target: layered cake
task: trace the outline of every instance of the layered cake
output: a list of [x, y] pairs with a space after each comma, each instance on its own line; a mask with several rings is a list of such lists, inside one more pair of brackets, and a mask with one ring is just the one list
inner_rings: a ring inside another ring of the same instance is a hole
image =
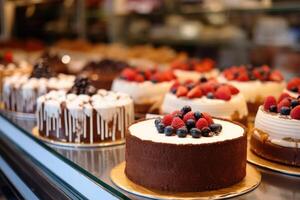
[[250, 143], [251, 145], [251, 150], [258, 155], [269, 160], [281, 163], [300, 167], [300, 102], [300, 98], [296, 98], [284, 96], [277, 100], [274, 96], [268, 96], [265, 100], [264, 104], [259, 107], [255, 120], [255, 127], [253, 131]]
[[145, 70], [145, 71], [137, 69], [131, 68], [127, 68], [122, 71], [121, 76], [117, 78], [113, 81], [112, 90], [122, 92], [129, 94], [133, 98], [135, 106], [135, 111], [138, 113], [143, 113], [152, 112], [154, 108], [158, 109], [163, 97], [168, 91], [174, 82], [177, 77], [170, 71], [158, 71], [154, 69], [150, 70]]
[[201, 59], [203, 60], [195, 59], [187, 59], [183, 61], [175, 61], [171, 64], [171, 68], [173, 69], [175, 74], [178, 78], [180, 81], [184, 81], [189, 80], [197, 81], [202, 77], [210, 78], [218, 76], [219, 72], [215, 67], [215, 63], [213, 60], [209, 59]]
[[190, 105], [193, 110], [199, 110], [210, 113], [213, 117], [220, 117], [240, 122], [246, 125], [248, 112], [246, 102], [244, 97], [239, 91], [236, 87], [228, 84], [223, 84], [219, 83], [214, 80], [209, 80], [202, 78], [202, 82], [187, 82], [183, 84], [177, 83], [173, 84], [169, 92], [166, 94], [160, 110], [161, 113], [168, 113], [175, 109], [179, 109], [185, 105]]
[[185, 106], [181, 110], [177, 110], [170, 114], [165, 115], [163, 118], [151, 119], [139, 121], [130, 126], [126, 138], [126, 164], [125, 173], [128, 178], [135, 183], [150, 189], [171, 192], [197, 192], [224, 188], [240, 182], [246, 176], [246, 157], [247, 141], [245, 129], [240, 125], [232, 121], [216, 118], [212, 118], [208, 113], [196, 111], [191, 111], [191, 107]]
[[102, 59], [104, 60], [96, 61], [92, 61], [87, 64], [84, 68], [82, 72], [82, 74], [86, 75], [92, 82], [97, 88], [108, 89], [110, 89], [113, 81], [121, 72], [121, 71], [127, 67], [129, 67], [129, 64], [125, 62], [115, 60], [107, 59]]
[[292, 79], [287, 83], [287, 86], [285, 90], [283, 91], [286, 93], [290, 96], [296, 98], [300, 95], [300, 77], [296, 77]]
[[257, 112], [258, 107], [262, 104], [264, 99], [270, 95], [274, 95], [277, 99], [284, 89], [286, 84], [282, 75], [280, 71], [271, 69], [267, 66], [254, 67], [248, 66], [250, 67], [242, 66], [235, 66], [224, 70], [219, 80], [222, 82], [226, 82], [238, 88], [245, 98], [247, 102], [248, 106], [249, 113], [253, 115]]
[[48, 64], [45, 60], [40, 60], [34, 67], [33, 72], [29, 75], [25, 75], [15, 74], [11, 76], [5, 78], [3, 84], [3, 91], [2, 95], [5, 109], [11, 111], [25, 113], [35, 113], [36, 109], [36, 99], [40, 96], [46, 93], [51, 90], [67, 90], [71, 88], [76, 77], [68, 75], [61, 74], [57, 74], [53, 72]]
[[62, 91], [52, 91], [38, 98], [37, 103], [37, 124], [40, 135], [56, 141], [76, 143], [96, 143], [116, 141], [123, 139], [125, 136], [125, 130], [134, 120], [134, 114], [133, 101], [127, 94], [103, 90], [104, 89], [98, 90], [85, 78], [77, 78], [74, 85], [68, 92]]

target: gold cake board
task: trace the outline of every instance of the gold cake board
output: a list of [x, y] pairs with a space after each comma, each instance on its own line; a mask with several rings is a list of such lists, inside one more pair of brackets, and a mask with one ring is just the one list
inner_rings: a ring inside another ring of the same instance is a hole
[[130, 193], [137, 195], [154, 199], [190, 199], [188, 200], [199, 199], [205, 200], [210, 199], [223, 199], [232, 197], [244, 194], [256, 188], [260, 184], [261, 180], [261, 174], [251, 165], [247, 164], [247, 173], [245, 178], [240, 182], [230, 187], [224, 188], [217, 190], [208, 191], [200, 192], [176, 193], [160, 192], [162, 191], [151, 190], [137, 184], [136, 184], [129, 180], [125, 174], [125, 162], [122, 163], [113, 168], [110, 175], [112, 181], [115, 185], [124, 190]]
[[300, 176], [300, 167], [295, 167], [274, 162], [268, 160], [260, 157], [250, 150], [250, 144], [248, 144], [248, 148], [247, 157], [248, 162], [263, 168], [269, 169], [278, 172], [283, 173], [288, 175], [299, 176]]
[[93, 144], [87, 143], [74, 143], [68, 142], [58, 141], [51, 139], [45, 137], [39, 134], [38, 127], [34, 127], [32, 130], [32, 132], [33, 136], [42, 141], [48, 144], [53, 145], [57, 147], [70, 148], [89, 148], [104, 147], [120, 145], [125, 143], [125, 139], [113, 141], [97, 143], [91, 143]]

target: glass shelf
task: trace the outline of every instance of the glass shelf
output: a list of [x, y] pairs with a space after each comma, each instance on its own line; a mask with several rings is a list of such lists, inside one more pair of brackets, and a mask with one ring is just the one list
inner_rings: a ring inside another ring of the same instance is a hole
[[[43, 148], [50, 151], [54, 156], [60, 159], [65, 163], [73, 168], [78, 172], [89, 179], [90, 179], [99, 185], [99, 189], [104, 188], [105, 192], [109, 192], [118, 198], [123, 199], [129, 198], [132, 199], [145, 199], [145, 198], [134, 195], [124, 191], [115, 186], [110, 179], [110, 172], [113, 167], [125, 160], [125, 145], [121, 145], [117, 146], [100, 148], [88, 149], [64, 148], [56, 146], [44, 144], [31, 135], [31, 131], [35, 124], [34, 122], [13, 119], [2, 114], [0, 117], [0, 121], [4, 119], [9, 121], [10, 125], [11, 124], [27, 136], [34, 142], [38, 144]], [[293, 200], [300, 199], [300, 191], [299, 187], [300, 183], [300, 177], [289, 176], [262, 169], [258, 169], [262, 172], [262, 181], [259, 187], [253, 191], [241, 196], [234, 198], [243, 200], [252, 199], [284, 199]]]

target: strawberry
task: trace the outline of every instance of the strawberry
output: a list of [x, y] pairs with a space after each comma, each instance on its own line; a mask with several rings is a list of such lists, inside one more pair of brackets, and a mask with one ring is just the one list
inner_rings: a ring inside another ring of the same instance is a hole
[[137, 82], [144, 82], [145, 80], [143, 75], [139, 74], [137, 74], [134, 80]]
[[190, 98], [198, 98], [202, 97], [202, 91], [200, 86], [197, 86], [195, 87], [188, 92], [187, 97]]
[[185, 122], [190, 119], [196, 120], [195, 119], [194, 112], [190, 111], [191, 112], [186, 113], [183, 118], [184, 123]]
[[272, 81], [282, 81], [284, 79], [283, 76], [279, 70], [274, 70], [270, 75], [269, 79]]
[[291, 79], [287, 85], [287, 89], [290, 90], [291, 90], [295, 87], [296, 87], [300, 86], [300, 78], [296, 77], [296, 78]]
[[234, 95], [239, 93], [240, 92], [239, 89], [238, 90], [235, 86], [229, 85], [227, 85], [230, 90], [231, 94]]
[[280, 102], [284, 99], [286, 98], [290, 98], [290, 95], [286, 93], [282, 93], [279, 98], [278, 101], [279, 102]]
[[213, 88], [212, 84], [208, 83], [203, 83], [205, 84], [201, 85], [201, 88], [204, 95], [205, 95], [210, 92], [213, 92], [214, 90], [214, 86]]
[[269, 73], [271, 70], [269, 66], [268, 65], [265, 65], [261, 66], [261, 68], [265, 73]]
[[215, 94], [214, 94], [217, 99], [223, 99], [221, 100], [229, 101], [231, 98], [231, 93], [230, 89], [226, 86], [221, 86], [216, 90]]
[[237, 81], [246, 82], [244, 81], [249, 81], [249, 78], [247, 73], [240, 73], [238, 77], [237, 76]]
[[281, 100], [277, 106], [277, 111], [280, 112], [282, 107], [287, 106], [285, 107], [290, 107], [291, 104], [288, 98], [283, 99], [282, 102]]
[[299, 105], [295, 107], [294, 107], [291, 112], [290, 114], [292, 119], [296, 119], [300, 120], [300, 105]]
[[260, 70], [261, 69], [257, 68], [253, 70], [253, 73], [254, 77], [255, 77], [260, 80], [263, 80], [264, 79], [263, 75]]
[[205, 118], [200, 118], [196, 123], [196, 127], [201, 130], [202, 129], [205, 127], [208, 127], [209, 125], [209, 124]]
[[5, 61], [9, 62], [13, 62], [13, 56], [12, 52], [5, 52], [4, 56], [3, 56]]
[[184, 121], [180, 118], [178, 117], [174, 117], [172, 121], [171, 125], [174, 129], [178, 129], [184, 126], [185, 126], [185, 125]]
[[165, 115], [162, 119], [162, 123], [166, 126], [168, 126], [172, 124], [173, 119], [173, 115], [172, 114], [169, 114]]
[[194, 81], [190, 79], [188, 79], [184, 81], [184, 85], [187, 85], [191, 83], [194, 83]]
[[187, 87], [184, 86], [180, 86], [177, 88], [176, 95], [178, 97], [186, 96], [188, 92], [188, 91]]
[[146, 80], [150, 80], [152, 74], [151, 70], [148, 69], [144, 71], [144, 77], [145, 75]]
[[121, 74], [121, 78], [122, 77], [127, 80], [130, 81], [134, 81], [137, 74], [136, 70], [135, 70], [131, 68], [127, 68], [123, 70]]
[[210, 125], [214, 123], [212, 118], [208, 113], [204, 112], [202, 112], [202, 116], [207, 120], [209, 126]]
[[276, 100], [274, 96], [270, 96], [266, 97], [266, 98], [264, 102], [264, 108], [266, 111], [270, 111], [269, 110], [272, 105], [277, 105], [277, 104]]

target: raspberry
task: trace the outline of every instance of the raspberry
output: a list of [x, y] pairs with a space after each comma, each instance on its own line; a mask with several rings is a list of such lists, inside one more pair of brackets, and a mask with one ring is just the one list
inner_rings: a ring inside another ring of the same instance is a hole
[[283, 76], [280, 71], [276, 70], [274, 70], [270, 75], [269, 79], [272, 81], [282, 81], [284, 79]]
[[121, 78], [122, 77], [127, 80], [130, 81], [134, 81], [137, 73], [136, 72], [135, 70], [130, 68], [127, 68], [123, 70], [121, 74]]
[[210, 125], [214, 123], [212, 118], [208, 113], [204, 112], [203, 111], [202, 116], [207, 120], [208, 124], [209, 125]]
[[187, 97], [190, 98], [198, 98], [202, 97], [202, 91], [200, 86], [197, 86], [195, 87], [188, 92]]
[[178, 129], [184, 126], [185, 126], [185, 124], [183, 120], [178, 117], [174, 117], [172, 121], [171, 125], [174, 129]]
[[176, 110], [174, 111], [170, 114], [174, 117], [179, 116], [177, 115], [181, 115], [181, 111], [180, 110]]
[[234, 95], [239, 93], [240, 92], [239, 89], [238, 90], [235, 86], [229, 85], [227, 85], [230, 90], [231, 94]]
[[166, 126], [172, 125], [171, 124], [173, 119], [173, 115], [172, 114], [169, 114], [165, 115], [162, 119], [162, 123]]
[[177, 88], [176, 95], [177, 97], [186, 96], [188, 92], [188, 89], [184, 86], [180, 86]]
[[282, 93], [279, 98], [278, 101], [279, 102], [281, 102], [283, 99], [291, 97], [290, 96], [290, 95], [286, 93]]
[[281, 100], [277, 106], [277, 111], [280, 112], [282, 107], [290, 107], [290, 103], [291, 104], [288, 98], [283, 99], [282, 102]]
[[266, 97], [266, 98], [264, 102], [264, 109], [267, 111], [269, 111], [271, 106], [274, 105], [278, 104], [276, 102], [276, 100], [274, 96], [270, 96]]
[[221, 100], [229, 101], [231, 98], [231, 93], [230, 89], [226, 86], [221, 86], [216, 90], [215, 95], [215, 97], [218, 99], [223, 99]]
[[195, 113], [191, 111], [189, 112], [188, 113], [184, 115], [183, 120], [185, 122], [190, 119], [196, 120], [195, 119], [194, 114]]
[[136, 76], [134, 80], [137, 82], [144, 82], [145, 81], [144, 77], [140, 74], [136, 75]]
[[300, 120], [300, 105], [299, 105], [294, 108], [292, 110], [290, 114], [292, 119], [296, 119]]
[[196, 127], [201, 130], [202, 128], [206, 127], [210, 126], [209, 125], [206, 119], [204, 118], [200, 118], [196, 123]]
[[298, 78], [295, 78], [291, 79], [287, 85], [287, 89], [290, 90], [291, 90], [295, 87], [296, 87], [300, 86], [300, 78], [296, 77]]

